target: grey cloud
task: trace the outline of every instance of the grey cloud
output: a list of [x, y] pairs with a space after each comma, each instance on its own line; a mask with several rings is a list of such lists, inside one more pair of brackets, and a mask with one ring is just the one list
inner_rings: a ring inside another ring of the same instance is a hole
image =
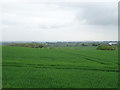
[[[32, 4], [15, 4], [17, 5], [6, 4], [3, 9], [3, 18], [2, 23], [4, 27], [4, 25], [8, 25], [7, 27], [3, 28], [3, 40], [7, 40], [5, 41], [12, 40], [39, 40], [44, 41], [67, 40], [75, 40], [73, 41], [79, 40], [77, 41], [84, 40], [88, 40], [86, 39], [93, 40], [116, 40], [117, 38], [117, 30], [115, 24], [116, 26], [117, 17], [117, 13], [116, 6], [113, 5], [113, 3], [110, 5], [104, 3], [98, 4], [100, 3], [55, 3], [45, 4], [45, 3], [38, 5], [40, 4], [34, 4], [30, 3]], [[67, 11], [71, 13], [66, 13]], [[80, 25], [80, 24], [84, 24], [85, 25]], [[56, 11], [60, 11], [60, 13], [58, 12]], [[61, 14], [60, 16], [58, 15]], [[86, 22], [83, 21], [85, 20]], [[80, 23], [83, 22], [85, 23]], [[113, 36], [115, 37], [110, 37]], [[4, 14], [5, 12], [5, 16]], [[109, 35], [108, 33], [109, 31]]]
[[17, 22], [15, 21], [3, 20], [2, 21], [2, 25], [23, 25], [24, 23]]
[[64, 8], [65, 7], [69, 7], [77, 9], [81, 9], [79, 10], [83, 9], [83, 12], [81, 16], [81, 12], [77, 14], [76, 19], [80, 21], [85, 20], [86, 20], [86, 23], [92, 25], [117, 25], [118, 15], [117, 7], [117, 3], [104, 3], [106, 2], [102, 3], [97, 3], [99, 2], [95, 3], [96, 2], [92, 3], [67, 3], [61, 4], [63, 3], [59, 4], [62, 5], [60, 6]]
[[71, 24], [67, 24], [65, 25], [54, 25], [46, 26], [48, 25], [44, 26], [46, 25], [40, 25], [39, 28], [44, 29], [55, 29], [60, 28], [58, 29], [67, 27]]
[[38, 28], [43, 29], [57, 29], [55, 30], [59, 29], [69, 27], [73, 25], [74, 21], [69, 23], [64, 24], [60, 25], [62, 24], [55, 25], [57, 24], [51, 25], [39, 25]]
[[[104, 7], [100, 6], [97, 6], [99, 7], [92, 7], [86, 8], [84, 9], [84, 13], [83, 18], [85, 18], [86, 19], [88, 24], [97, 25], [117, 25], [117, 15], [116, 11], [117, 13], [117, 8], [109, 8], [102, 6]], [[79, 20], [79, 15], [78, 18]]]

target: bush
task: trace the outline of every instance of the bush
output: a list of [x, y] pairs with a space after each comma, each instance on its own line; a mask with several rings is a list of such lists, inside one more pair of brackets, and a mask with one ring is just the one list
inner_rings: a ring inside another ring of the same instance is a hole
[[117, 48], [115, 46], [103, 45], [99, 45], [97, 48], [97, 50], [115, 50]]
[[87, 45], [83, 43], [82, 46], [87, 46]]
[[17, 46], [24, 47], [37, 48], [42, 48], [47, 46], [45, 44], [33, 43], [18, 43], [16, 44], [12, 44], [9, 46]]
[[98, 46], [98, 44], [93, 43], [92, 46]]

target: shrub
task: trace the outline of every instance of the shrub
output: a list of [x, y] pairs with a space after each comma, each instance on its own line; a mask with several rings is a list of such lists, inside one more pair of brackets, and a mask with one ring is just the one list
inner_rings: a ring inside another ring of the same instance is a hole
[[99, 45], [97, 48], [97, 50], [115, 50], [117, 48], [115, 46], [103, 45]]
[[98, 44], [93, 43], [92, 46], [98, 46]]
[[82, 46], [87, 46], [87, 45], [83, 43]]
[[16, 44], [12, 44], [9, 46], [17, 46], [24, 47], [37, 48], [42, 48], [47, 46], [45, 44], [33, 43], [18, 43]]

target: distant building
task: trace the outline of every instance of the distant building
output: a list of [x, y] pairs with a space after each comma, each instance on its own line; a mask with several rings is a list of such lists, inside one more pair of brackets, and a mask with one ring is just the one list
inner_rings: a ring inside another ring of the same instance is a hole
[[109, 45], [116, 45], [118, 44], [114, 42], [110, 42]]

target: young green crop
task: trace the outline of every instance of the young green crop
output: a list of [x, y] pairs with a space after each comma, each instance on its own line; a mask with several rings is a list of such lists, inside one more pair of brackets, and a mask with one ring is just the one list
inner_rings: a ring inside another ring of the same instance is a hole
[[96, 50], [96, 47], [78, 47], [58, 48], [37, 48], [19, 47], [7, 46], [3, 46], [3, 50], [2, 54], [3, 58], [3, 88], [116, 88], [117, 86], [118, 80], [117, 76], [118, 76], [118, 58], [117, 50], [112, 51]]

